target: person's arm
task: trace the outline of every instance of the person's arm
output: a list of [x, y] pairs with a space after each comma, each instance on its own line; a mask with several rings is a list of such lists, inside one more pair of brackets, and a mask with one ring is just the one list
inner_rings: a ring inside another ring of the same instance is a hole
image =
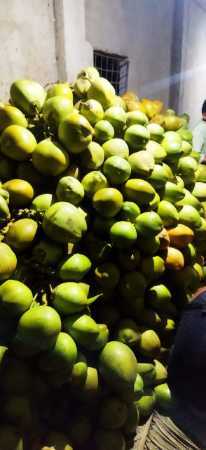
[[193, 295], [191, 299], [191, 302], [195, 301], [199, 296], [199, 295], [204, 293], [205, 291], [206, 293], [206, 286], [203, 286], [197, 289], [197, 290]]
[[[193, 134], [193, 149], [198, 152], [201, 153], [204, 145], [204, 135], [202, 127], [199, 125], [197, 125], [195, 129], [194, 127]], [[203, 155], [205, 154], [201, 155], [201, 160], [204, 159], [205, 155]]]

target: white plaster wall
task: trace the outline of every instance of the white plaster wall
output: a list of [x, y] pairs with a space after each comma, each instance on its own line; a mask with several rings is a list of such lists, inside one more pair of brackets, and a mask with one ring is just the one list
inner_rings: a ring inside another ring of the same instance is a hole
[[[93, 64], [93, 51], [92, 47], [86, 40], [85, 17], [85, 0], [55, 0], [58, 5], [62, 2], [64, 27], [64, 33], [62, 28], [60, 29], [61, 39], [63, 38], [64, 42], [65, 52], [65, 70], [69, 81], [73, 81], [80, 70], [85, 67]], [[58, 22], [58, 9], [56, 7], [56, 17]]]
[[185, 0], [184, 21], [183, 37], [181, 77], [181, 84], [179, 104], [179, 111], [182, 112], [187, 111], [191, 117], [191, 126], [193, 126], [200, 120], [201, 114], [201, 107], [203, 102], [206, 97], [206, 0]]
[[43, 84], [60, 79], [68, 79], [72, 81], [76, 74], [82, 67], [93, 63], [93, 47], [118, 53], [128, 55], [130, 60], [129, 81], [130, 88], [138, 91], [141, 96], [147, 96], [160, 97], [167, 103], [168, 98], [171, 49], [172, 22], [174, 0], [31, 0], [0, 0], [0, 39], [1, 43], [0, 52], [1, 67], [0, 80], [0, 100], [8, 97], [9, 86], [14, 79], [27, 77], [35, 79]]
[[49, 0], [0, 0], [0, 59], [1, 63], [0, 74], [0, 96], [2, 100], [8, 98], [9, 86], [13, 80], [20, 78], [32, 78], [44, 84], [49, 81], [55, 81], [57, 77], [56, 57], [54, 27], [53, 1]]
[[9, 87], [12, 81], [19, 78], [31, 78], [36, 80], [43, 84], [56, 81], [58, 79], [72, 81], [81, 68], [88, 65], [92, 65], [93, 61], [93, 51], [91, 45], [86, 41], [85, 34], [85, 0], [0, 0], [0, 59], [1, 63], [0, 80], [0, 99], [7, 99], [9, 94]]
[[168, 103], [171, 54], [172, 24], [174, 0], [86, 0], [86, 37], [93, 47], [105, 51], [112, 52], [128, 56], [130, 61], [129, 78], [129, 88], [139, 92], [140, 96], [158, 97]]

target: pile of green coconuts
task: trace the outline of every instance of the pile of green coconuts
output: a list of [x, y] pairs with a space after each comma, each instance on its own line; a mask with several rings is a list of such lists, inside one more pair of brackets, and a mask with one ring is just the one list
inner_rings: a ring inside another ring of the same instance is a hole
[[46, 91], [38, 82], [30, 80], [17, 80], [11, 85], [9, 102], [0, 104], [0, 378], [1, 409], [0, 416], [0, 450], [40, 450], [53, 448], [57, 450], [124, 450], [131, 448], [138, 424], [143, 424], [155, 408], [165, 411], [171, 406], [171, 396], [167, 381], [168, 358], [182, 310], [205, 277], [204, 256], [206, 252], [206, 166], [199, 162], [199, 155], [192, 146], [192, 135], [187, 114], [178, 117], [173, 110], [164, 110], [161, 101], [137, 98], [130, 90], [121, 97], [117, 95], [111, 83], [102, 77], [94, 67], [88, 67], [80, 72], [73, 84], [62, 82], [51, 84]]

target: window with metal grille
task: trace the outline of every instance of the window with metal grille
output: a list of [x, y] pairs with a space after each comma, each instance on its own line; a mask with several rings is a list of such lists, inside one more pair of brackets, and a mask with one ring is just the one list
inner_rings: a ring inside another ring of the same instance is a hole
[[128, 82], [128, 78], [129, 62], [128, 57], [115, 54], [112, 54], [98, 50], [94, 50], [94, 65], [98, 70], [101, 76], [105, 78], [111, 82], [115, 89], [117, 94], [123, 94], [127, 90]]

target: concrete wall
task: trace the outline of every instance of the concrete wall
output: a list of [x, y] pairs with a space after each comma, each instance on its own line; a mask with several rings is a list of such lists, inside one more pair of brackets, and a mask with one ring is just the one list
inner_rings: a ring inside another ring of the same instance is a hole
[[0, 39], [1, 43], [0, 52], [1, 69], [0, 82], [0, 99], [8, 99], [9, 91], [9, 87], [12, 81], [19, 78], [31, 78], [43, 84], [56, 81], [57, 79], [64, 80], [68, 79], [72, 81], [79, 70], [83, 67], [92, 64], [93, 60], [93, 51], [91, 45], [85, 41], [85, 0], [0, 0]]
[[0, 80], [0, 91], [1, 99], [8, 99], [9, 86], [13, 80], [20, 78], [32, 78], [44, 84], [50, 80], [57, 80], [57, 75], [56, 56], [54, 26], [53, 1], [37, 0], [33, 1], [29, 0], [2, 0], [0, 3], [0, 39], [1, 43], [0, 52], [1, 69]]
[[183, 38], [181, 74], [181, 80], [179, 104], [179, 111], [182, 112], [187, 111], [191, 116], [191, 126], [195, 125], [198, 120], [200, 120], [201, 114], [201, 108], [203, 101], [206, 97], [206, 38], [205, 34], [206, 26], [206, 4], [205, 0], [185, 0], [184, 11]]
[[95, 49], [116, 53], [128, 56], [130, 61], [129, 78], [129, 87], [135, 90], [142, 96], [147, 96], [162, 98], [167, 104], [169, 94], [171, 53], [172, 27], [174, 0], [86, 0], [86, 37]]
[[58, 78], [63, 80], [68, 79], [69, 81], [73, 81], [79, 71], [84, 67], [93, 64], [93, 50], [91, 45], [86, 40], [85, 17], [85, 0], [54, 0], [55, 31], [56, 41], [57, 64]]
[[26, 77], [35, 79], [43, 84], [59, 79], [72, 81], [76, 74], [82, 67], [92, 64], [94, 48], [127, 55], [130, 59], [129, 80], [129, 87], [139, 92], [139, 96], [161, 97], [167, 104], [169, 94], [173, 21], [173, 12], [175, 0], [50, 0], [1, 0], [0, 5], [0, 38], [2, 44], [0, 50], [1, 69], [0, 84], [0, 99], [7, 99], [9, 86], [14, 79]]

